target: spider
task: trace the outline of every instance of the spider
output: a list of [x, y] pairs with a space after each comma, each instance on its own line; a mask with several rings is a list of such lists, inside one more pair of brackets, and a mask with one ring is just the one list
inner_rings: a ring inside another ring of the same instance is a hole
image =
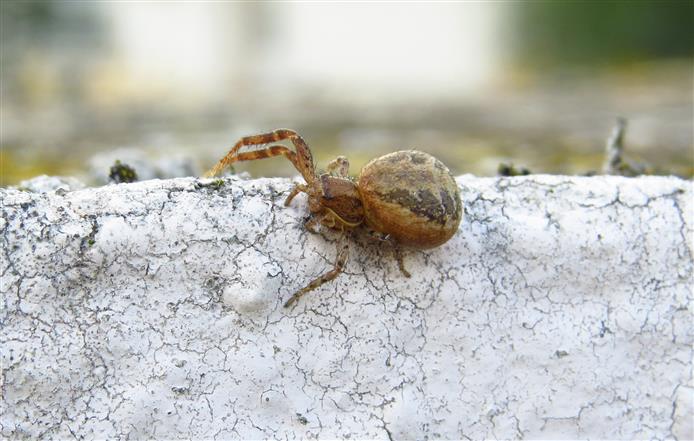
[[[212, 177], [234, 162], [261, 159], [282, 155], [286, 157], [302, 175], [305, 183], [294, 185], [283, 204], [287, 207], [300, 192], [308, 195], [309, 216], [304, 225], [309, 232], [316, 233], [315, 226], [319, 224], [342, 233], [338, 242], [337, 253], [333, 268], [310, 282], [291, 296], [283, 306], [289, 307], [303, 295], [334, 279], [342, 272], [349, 255], [349, 237], [356, 228], [366, 228], [372, 236], [395, 245], [395, 255], [400, 270], [407, 277], [411, 277], [404, 266], [401, 247], [420, 249], [434, 248], [448, 241], [456, 232], [463, 216], [459, 190], [448, 168], [430, 154], [414, 150], [399, 151], [376, 158], [363, 167], [358, 179], [348, 177], [349, 161], [343, 156], [339, 156], [328, 164], [326, 172], [320, 173], [316, 171], [311, 151], [305, 141], [297, 132], [287, 129], [278, 129], [271, 132], [243, 137], [234, 146], [205, 176]], [[267, 145], [288, 140], [294, 145], [294, 151], [281, 144]], [[241, 151], [250, 146], [265, 146], [257, 150]]]

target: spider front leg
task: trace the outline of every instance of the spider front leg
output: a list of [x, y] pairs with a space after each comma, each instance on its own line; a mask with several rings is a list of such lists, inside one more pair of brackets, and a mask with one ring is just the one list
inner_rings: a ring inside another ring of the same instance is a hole
[[223, 158], [211, 169], [205, 173], [205, 177], [212, 177], [220, 173], [225, 168], [233, 163], [243, 161], [247, 161], [272, 157], [280, 155], [284, 155], [298, 169], [296, 153], [281, 145], [273, 145], [266, 148], [248, 152], [238, 153], [236, 148], [234, 149]]
[[328, 164], [327, 169], [327, 173], [338, 177], [348, 177], [349, 166], [349, 162], [345, 156], [339, 156], [333, 160]]
[[302, 296], [307, 293], [336, 278], [342, 271], [347, 261], [349, 253], [349, 241], [344, 233], [338, 243], [338, 249], [336, 258], [333, 269], [310, 282], [307, 286], [298, 291], [290, 297], [284, 305], [285, 308], [290, 306], [298, 300]]
[[[283, 155], [287, 157], [308, 183], [312, 182], [315, 178], [315, 172], [312, 155], [308, 146], [301, 136], [295, 131], [287, 129], [278, 129], [271, 132], [241, 138], [227, 154], [210, 170], [206, 174], [207, 177], [211, 177], [219, 173], [226, 167], [234, 162], [265, 158], [279, 155]], [[283, 146], [277, 145], [255, 151], [243, 153], [238, 152], [243, 148], [249, 146], [263, 145], [284, 140], [288, 140], [293, 143], [296, 153]]]

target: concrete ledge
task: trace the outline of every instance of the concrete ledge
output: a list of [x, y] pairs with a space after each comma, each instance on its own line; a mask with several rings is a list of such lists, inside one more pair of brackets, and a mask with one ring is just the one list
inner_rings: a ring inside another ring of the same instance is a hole
[[301, 299], [293, 309], [282, 309], [282, 302], [311, 278], [329, 269], [335, 254], [335, 235], [309, 235], [301, 225], [307, 210], [302, 196], [288, 209], [281, 205], [291, 182], [281, 179], [215, 181], [187, 178], [38, 193], [2, 188], [0, 350], [2, 365], [0, 432], [6, 438], [347, 438], [411, 439], [436, 438], [694, 438], [692, 360], [694, 339], [692, 278], [693, 184], [676, 178], [563, 177], [538, 175], [514, 178], [458, 177], [467, 213], [455, 238], [437, 250], [406, 252], [405, 260], [413, 278], [402, 278], [390, 250], [362, 238], [354, 241], [345, 275]]

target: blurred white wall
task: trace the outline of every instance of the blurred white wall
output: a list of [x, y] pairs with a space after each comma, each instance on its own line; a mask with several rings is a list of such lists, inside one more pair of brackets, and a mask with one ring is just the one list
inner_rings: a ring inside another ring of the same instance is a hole
[[104, 2], [99, 4], [104, 18], [110, 29], [111, 54], [106, 59], [104, 73], [115, 73], [109, 92], [124, 99], [133, 98], [151, 99], [160, 96], [176, 97], [191, 104], [199, 100], [205, 101], [218, 94], [227, 80], [233, 62], [230, 58], [238, 56], [241, 49], [232, 37], [239, 26], [233, 19], [242, 19], [237, 15], [228, 13], [231, 8], [238, 8], [238, 4], [210, 3]]
[[500, 18], [500, 5], [495, 3], [144, 3], [105, 2], [100, 4], [102, 13], [111, 30], [114, 62], [110, 66], [111, 73], [116, 64], [121, 95], [151, 97], [174, 94], [190, 104], [199, 100], [265, 95], [281, 98], [313, 91], [333, 97], [358, 98], [363, 95], [371, 98], [399, 96], [446, 96], [481, 92], [490, 81], [499, 63], [497, 34]]
[[471, 92], [486, 84], [498, 61], [495, 38], [498, 7], [495, 3], [302, 3], [283, 5], [275, 11], [284, 15], [289, 26], [284, 37], [278, 40], [276, 49], [281, 56], [280, 66], [287, 80], [323, 85], [330, 89], [353, 94], [365, 89], [371, 94], [417, 94]]

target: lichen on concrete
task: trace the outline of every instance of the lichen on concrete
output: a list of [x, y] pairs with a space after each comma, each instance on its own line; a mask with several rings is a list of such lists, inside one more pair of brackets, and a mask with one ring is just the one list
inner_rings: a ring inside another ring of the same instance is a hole
[[465, 438], [667, 438], [692, 439], [692, 349], [694, 342], [692, 277], [693, 183], [673, 178], [570, 177], [533, 175], [509, 178], [458, 177], [466, 215], [455, 237], [440, 248], [404, 254], [412, 279], [403, 278], [390, 249], [361, 237], [354, 238], [345, 273], [285, 310], [281, 305], [292, 293], [333, 265], [337, 236], [309, 234], [302, 226], [307, 207], [302, 196], [288, 209], [282, 203], [292, 183], [283, 179], [213, 181], [189, 178], [40, 193], [1, 188], [2, 219], [0, 342], [1, 380], [0, 434], [6, 438], [375, 438], [382, 439]]

